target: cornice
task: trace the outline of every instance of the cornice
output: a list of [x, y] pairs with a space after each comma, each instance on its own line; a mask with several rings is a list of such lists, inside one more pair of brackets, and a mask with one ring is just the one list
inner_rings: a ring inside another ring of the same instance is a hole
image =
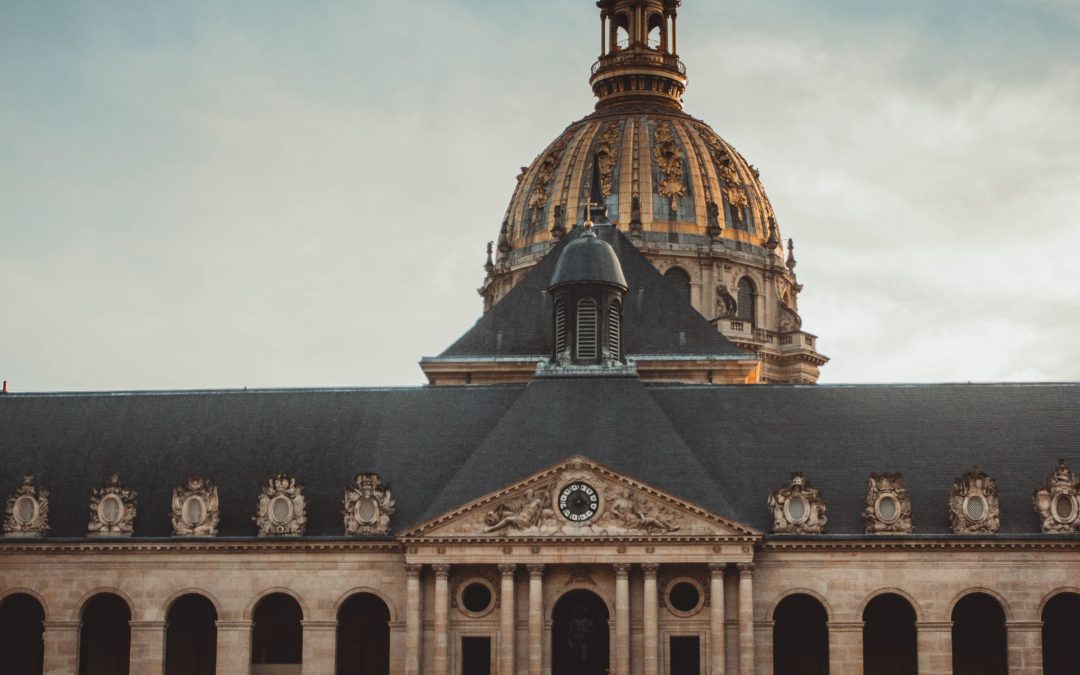
[[403, 554], [402, 544], [396, 540], [314, 540], [308, 539], [280, 540], [253, 539], [219, 541], [209, 540], [193, 541], [173, 539], [109, 541], [89, 540], [50, 541], [46, 539], [32, 542], [22, 541], [1, 542], [0, 555], [35, 553], [56, 554], [157, 552], [180, 553], [194, 552], [203, 553], [302, 552], [378, 551]]
[[761, 544], [762, 551], [820, 551], [845, 550], [1080, 550], [1080, 537], [1054, 537], [974, 538], [950, 536], [946, 535], [940, 538], [912, 538], [900, 536], [873, 536], [854, 538], [823, 538], [819, 539], [766, 537]]

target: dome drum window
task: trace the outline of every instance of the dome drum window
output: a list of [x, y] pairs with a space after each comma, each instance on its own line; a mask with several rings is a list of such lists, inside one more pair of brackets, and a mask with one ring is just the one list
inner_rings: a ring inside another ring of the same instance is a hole
[[100, 537], [132, 536], [137, 504], [137, 492], [121, 484], [118, 475], [113, 474], [108, 483], [92, 492], [90, 510], [91, 517], [88, 527], [88, 536]]
[[269, 480], [263, 487], [259, 498], [257, 514], [252, 518], [257, 523], [259, 536], [298, 536], [303, 534], [306, 526], [306, 501], [303, 495], [303, 486], [294, 478], [282, 473]]
[[7, 500], [3, 528], [4, 537], [40, 537], [45, 535], [49, 529], [48, 520], [48, 491], [41, 488], [34, 484], [32, 475], [27, 474], [23, 479], [22, 483]]
[[1033, 505], [1040, 518], [1042, 531], [1048, 533], [1080, 533], [1080, 476], [1073, 473], [1062, 460], [1057, 469], [1045, 479], [1033, 497]]
[[172, 514], [173, 536], [215, 536], [220, 518], [219, 504], [217, 487], [204, 478], [197, 476], [192, 476], [185, 483], [173, 489]]
[[494, 585], [488, 580], [481, 577], [473, 577], [459, 584], [456, 596], [456, 603], [459, 610], [464, 614], [473, 618], [481, 618], [490, 613], [496, 604], [496, 593]]
[[863, 512], [864, 527], [866, 534], [894, 533], [911, 533], [913, 528], [910, 500], [901, 473], [893, 474], [871, 474], [868, 481], [868, 487], [865, 501], [866, 507]]
[[1000, 515], [998, 501], [998, 490], [994, 479], [976, 468], [956, 479], [950, 491], [949, 504], [950, 510], [949, 514], [953, 532], [960, 534], [982, 534], [997, 533], [1000, 525]]
[[706, 594], [701, 584], [695, 579], [688, 577], [680, 577], [671, 580], [666, 586], [663, 595], [667, 609], [673, 614], [680, 617], [690, 617], [696, 615], [704, 606], [706, 599]]
[[770, 493], [768, 503], [773, 515], [772, 532], [777, 533], [808, 533], [819, 534], [823, 532], [827, 521], [825, 502], [819, 490], [810, 485], [801, 472], [793, 472], [791, 476], [790, 484]]

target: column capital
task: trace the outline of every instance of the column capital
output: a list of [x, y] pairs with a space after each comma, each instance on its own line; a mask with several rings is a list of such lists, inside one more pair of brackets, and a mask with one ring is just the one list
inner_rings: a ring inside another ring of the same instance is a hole
[[517, 563], [499, 563], [497, 566], [500, 572], [503, 577], [513, 577], [516, 571], [517, 567]]
[[740, 576], [745, 577], [751, 576], [755, 570], [755, 564], [751, 562], [744, 562], [740, 563], [737, 563], [737, 568], [739, 572]]
[[614, 563], [613, 567], [617, 577], [628, 577], [631, 566], [631, 563]]
[[647, 579], [655, 579], [660, 566], [658, 563], [642, 563], [641, 568]]
[[432, 565], [434, 571], [437, 579], [447, 579], [451, 568], [450, 564], [444, 563], [437, 563]]
[[714, 562], [707, 565], [712, 578], [724, 579], [726, 571], [726, 563], [720, 563]]
[[408, 577], [414, 578], [418, 578], [420, 576], [423, 566], [422, 564], [414, 563], [407, 563], [405, 566], [406, 572]]
[[529, 563], [525, 566], [527, 568], [531, 578], [542, 578], [544, 571], [545, 565], [542, 563]]

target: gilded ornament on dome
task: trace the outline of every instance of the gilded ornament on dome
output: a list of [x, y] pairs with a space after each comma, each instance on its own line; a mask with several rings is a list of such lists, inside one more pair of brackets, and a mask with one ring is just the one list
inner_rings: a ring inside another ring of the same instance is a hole
[[709, 130], [702, 130], [701, 136], [705, 141], [723, 187], [725, 195], [731, 205], [744, 208], [749, 206], [749, 200], [745, 189], [735, 167], [735, 161], [728, 149], [719, 138]]
[[653, 156], [660, 173], [660, 178], [656, 189], [658, 194], [667, 198], [669, 202], [671, 213], [676, 214], [678, 207], [678, 200], [687, 194], [687, 190], [683, 177], [683, 162], [680, 149], [673, 134], [671, 126], [668, 122], [657, 122], [655, 129], [653, 152]]
[[612, 194], [614, 183], [614, 172], [618, 159], [617, 144], [622, 124], [620, 122], [612, 121], [606, 123], [601, 129], [595, 152], [598, 164], [600, 179], [600, 191], [602, 196], [606, 198]]
[[391, 493], [390, 486], [382, 484], [379, 474], [367, 473], [358, 473], [354, 480], [354, 485], [345, 489], [343, 515], [347, 535], [386, 535], [389, 531], [390, 517], [395, 511], [395, 501]]
[[32, 474], [26, 474], [20, 486], [7, 500], [3, 529], [4, 537], [42, 537], [49, 531], [48, 517], [49, 509], [48, 491], [35, 485]]
[[540, 162], [528, 202], [528, 208], [534, 213], [544, 208], [551, 194], [551, 184], [554, 178], [561, 157], [570, 140], [569, 135], [563, 134], [545, 154]]

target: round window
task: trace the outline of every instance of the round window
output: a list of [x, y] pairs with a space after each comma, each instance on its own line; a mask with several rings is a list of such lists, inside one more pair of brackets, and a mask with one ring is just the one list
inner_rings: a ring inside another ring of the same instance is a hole
[[965, 500], [963, 509], [966, 515], [970, 520], [977, 522], [984, 520], [987, 514], [987, 503], [984, 497], [980, 495], [970, 495]]
[[187, 498], [183, 504], [182, 513], [185, 522], [190, 526], [196, 526], [202, 524], [206, 516], [206, 507], [203, 500], [200, 496], [194, 495]]
[[271, 502], [269, 510], [269, 515], [270, 519], [274, 524], [279, 526], [287, 524], [291, 519], [293, 515], [293, 506], [291, 500], [287, 497], [283, 495], [277, 495]]
[[701, 586], [694, 580], [686, 578], [672, 580], [667, 587], [666, 594], [668, 607], [674, 614], [682, 616], [690, 616], [698, 612], [704, 603], [704, 593]]
[[16, 522], [22, 525], [29, 525], [35, 520], [38, 510], [38, 506], [36, 500], [32, 497], [28, 495], [23, 495], [17, 499], [14, 505], [13, 514]]
[[1056, 497], [1052, 503], [1053, 515], [1056, 520], [1063, 523], [1069, 523], [1076, 519], [1076, 506], [1073, 496], [1062, 494]]
[[471, 616], [479, 617], [488, 613], [494, 605], [495, 594], [493, 586], [485, 580], [475, 579], [464, 583], [459, 590], [458, 603], [463, 612]]
[[877, 509], [878, 515], [881, 521], [887, 524], [892, 523], [897, 520], [899, 513], [899, 504], [895, 497], [889, 494], [880, 496], [877, 505]]
[[786, 514], [789, 522], [796, 523], [802, 523], [809, 517], [809, 503], [805, 496], [797, 494], [790, 497], [785, 503]]

